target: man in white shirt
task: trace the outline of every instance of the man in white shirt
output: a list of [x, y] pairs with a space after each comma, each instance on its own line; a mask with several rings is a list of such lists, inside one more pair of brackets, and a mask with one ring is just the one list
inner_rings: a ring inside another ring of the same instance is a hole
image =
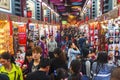
[[54, 54], [54, 49], [57, 48], [57, 43], [52, 35], [50, 35], [50, 40], [48, 42], [48, 50], [50, 59], [54, 58], [53, 52]]

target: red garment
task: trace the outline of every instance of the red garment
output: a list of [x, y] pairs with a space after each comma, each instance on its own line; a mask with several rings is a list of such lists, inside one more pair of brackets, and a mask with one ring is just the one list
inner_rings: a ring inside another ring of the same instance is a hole
[[105, 50], [108, 51], [108, 44], [106, 42], [105, 46]]

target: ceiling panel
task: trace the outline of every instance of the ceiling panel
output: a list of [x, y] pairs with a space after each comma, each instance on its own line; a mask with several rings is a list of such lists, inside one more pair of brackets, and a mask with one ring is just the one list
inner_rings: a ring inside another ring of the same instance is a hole
[[87, 0], [50, 0], [50, 2], [54, 4], [54, 5], [57, 9], [59, 14], [62, 16], [66, 16], [71, 14], [75, 16], [78, 16], [86, 1]]

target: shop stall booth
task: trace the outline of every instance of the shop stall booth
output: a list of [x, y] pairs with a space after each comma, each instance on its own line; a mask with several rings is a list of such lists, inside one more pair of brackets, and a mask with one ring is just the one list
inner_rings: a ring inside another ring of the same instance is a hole
[[20, 65], [24, 62], [26, 50], [27, 36], [27, 27], [26, 23], [20, 22], [18, 22], [12, 21], [13, 27], [13, 39], [14, 51], [15, 55], [14, 53], [15, 57], [15, 61], [17, 65], [22, 66]]
[[24, 62], [26, 50], [27, 44], [27, 33], [28, 29], [27, 25], [28, 19], [26, 18], [13, 15], [10, 15], [10, 17], [12, 25], [12, 31], [13, 35], [12, 33], [13, 39], [13, 46], [14, 52], [15, 62], [18, 66], [22, 66], [20, 65]]
[[[119, 19], [118, 12], [119, 14], [118, 8], [116, 8], [112, 10], [107, 13], [106, 13], [99, 17], [99, 19], [97, 21], [97, 29], [99, 34], [98, 35], [98, 43], [99, 41], [98, 46], [98, 50], [100, 51], [104, 51], [108, 52], [108, 55], [110, 59], [109, 60], [110, 63], [116, 63], [116, 58], [114, 57], [119, 56], [120, 50], [120, 30], [119, 23]], [[94, 26], [95, 28], [95, 23]]]
[[16, 16], [12, 15], [11, 18], [12, 25], [13, 35], [13, 40], [14, 44], [13, 42], [14, 48], [14, 52], [16, 55], [17, 51], [18, 50], [22, 47], [23, 48], [23, 52], [27, 51], [26, 50], [26, 46], [27, 34], [27, 23], [28, 19], [26, 18]]

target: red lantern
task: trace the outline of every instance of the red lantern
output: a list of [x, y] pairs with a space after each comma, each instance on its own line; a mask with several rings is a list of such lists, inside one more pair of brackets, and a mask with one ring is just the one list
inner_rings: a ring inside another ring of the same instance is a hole
[[30, 18], [32, 17], [32, 11], [30, 10], [28, 11], [27, 12], [27, 17]]

